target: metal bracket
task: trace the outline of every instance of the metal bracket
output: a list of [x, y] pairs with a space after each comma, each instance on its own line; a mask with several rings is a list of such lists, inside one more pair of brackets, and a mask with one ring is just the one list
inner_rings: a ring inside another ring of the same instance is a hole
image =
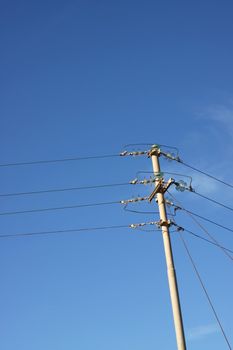
[[163, 179], [159, 179], [157, 184], [155, 188], [151, 194], [148, 199], [150, 203], [153, 200], [157, 193], [161, 193], [164, 194], [168, 189], [175, 181], [174, 179], [170, 178], [166, 184], [164, 184], [164, 180]]
[[173, 223], [172, 224], [171, 220], [163, 221], [165, 220], [160, 220], [158, 224], [159, 224], [160, 227], [166, 226], [164, 227], [170, 227]]

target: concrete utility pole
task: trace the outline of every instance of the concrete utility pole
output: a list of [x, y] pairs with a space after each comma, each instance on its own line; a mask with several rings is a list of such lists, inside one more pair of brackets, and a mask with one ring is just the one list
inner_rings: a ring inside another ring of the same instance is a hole
[[[158, 178], [155, 183], [155, 189], [150, 197], [151, 197], [151, 201], [156, 195], [160, 215], [161, 225], [163, 237], [164, 246], [168, 277], [171, 301], [172, 306], [175, 329], [176, 334], [177, 346], [178, 350], [186, 350], [186, 346], [183, 325], [179, 296], [174, 264], [171, 244], [169, 230], [169, 222], [167, 218], [166, 208], [164, 196], [164, 193], [169, 186], [169, 182], [164, 185], [162, 179]], [[153, 170], [156, 177], [160, 171], [160, 164], [159, 162], [160, 150], [158, 146], [154, 145], [151, 150], [149, 154], [152, 160]]]

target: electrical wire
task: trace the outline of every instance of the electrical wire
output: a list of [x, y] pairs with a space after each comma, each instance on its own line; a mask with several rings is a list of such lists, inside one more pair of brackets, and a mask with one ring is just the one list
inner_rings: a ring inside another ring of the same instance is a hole
[[141, 211], [128, 209], [127, 206], [123, 206], [125, 207], [123, 209], [128, 212], [139, 214], [156, 214], [160, 213], [157, 211], [153, 211], [155, 212], [151, 211]]
[[119, 154], [111, 154], [109, 155], [100, 155], [92, 156], [80, 157], [66, 158], [47, 160], [40, 160], [25, 162], [24, 162], [4, 163], [0, 164], [0, 167], [7, 167], [18, 166], [33, 165], [42, 164], [57, 163], [64, 162], [77, 161], [86, 160], [101, 159], [117, 157], [121, 157], [120, 156]]
[[56, 234], [67, 233], [71, 233], [89, 231], [95, 231], [100, 230], [115, 229], [126, 228], [130, 228], [130, 225], [118, 225], [114, 226], [106, 226], [98, 227], [80, 228], [70, 229], [60, 230], [48, 231], [30, 232], [26, 233], [6, 234], [0, 234], [0, 239], [6, 238], [21, 237], [28, 236], [45, 235]]
[[[186, 210], [178, 200], [170, 193], [169, 193], [172, 197], [174, 199], [178, 202], [180, 206], [179, 208], [188, 214], [191, 218], [202, 230], [213, 242], [217, 245], [230, 260], [233, 261], [233, 258], [220, 244], [209, 232], [194, 216], [193, 218], [193, 214], [195, 216], [201, 217], [199, 215], [195, 214], [190, 211]], [[209, 220], [203, 217], [200, 218], [207, 220], [208, 222]], [[215, 223], [218, 227], [220, 225], [216, 223]]]
[[185, 211], [190, 214], [195, 216], [203, 220], [221, 228], [230, 232], [233, 232], [233, 229], [230, 228], [223, 225], [212, 220], [202, 216], [201, 215], [188, 210], [183, 208], [180, 209], [184, 211]]
[[103, 202], [95, 203], [81, 204], [69, 206], [56, 207], [48, 208], [33, 209], [29, 210], [18, 211], [0, 212], [0, 216], [12, 215], [21, 214], [32, 213], [41, 212], [52, 211], [70, 209], [80, 208], [89, 207], [100, 206], [116, 204], [120, 204], [122, 202], [118, 201], [111, 201], [109, 202]]
[[[139, 230], [145, 232], [155, 232], [160, 231], [159, 229], [149, 230], [144, 230], [139, 227], [135, 226], [134, 228], [132, 224], [128, 225], [130, 224], [126, 225], [122, 225], [102, 226], [98, 227], [80, 228], [69, 229], [59, 230], [46, 231], [30, 232], [25, 233], [7, 234], [0, 234], [0, 239], [8, 238], [23, 237], [32, 236], [49, 235], [53, 234], [72, 233], [78, 232], [93, 231], [106, 230], [115, 229], [128, 228], [135, 230]], [[146, 223], [144, 224], [148, 224], [150, 223]]]
[[180, 237], [187, 254], [195, 272], [198, 279], [203, 290], [205, 294], [209, 304], [212, 310], [216, 320], [218, 324], [224, 338], [227, 344], [229, 349], [232, 350], [232, 348], [227, 337], [220, 320], [215, 309], [210, 297], [205, 286], [195, 263], [193, 259], [186, 243], [183, 237], [182, 238], [182, 233], [180, 233]]
[[[203, 237], [185, 228], [182, 229], [191, 235], [197, 238], [205, 241], [209, 243], [218, 247], [220, 246], [214, 242]], [[223, 249], [233, 254], [233, 250], [230, 249], [223, 246], [221, 246]]]
[[174, 159], [179, 163], [180, 163], [189, 168], [206, 176], [214, 180], [227, 186], [231, 188], [233, 188], [233, 185], [228, 183], [227, 182], [216, 177], [203, 171], [188, 164], [180, 159]]
[[208, 197], [196, 191], [190, 191], [190, 192], [195, 194], [198, 195], [198, 196], [203, 198], [222, 207], [231, 211], [233, 211], [233, 208], [226, 205], [220, 202], [218, 202], [218, 201]]
[[[221, 224], [214, 221], [199, 214], [193, 212], [182, 207], [183, 206], [178, 206], [174, 209], [176, 210], [180, 210], [185, 211], [185, 212], [197, 217], [203, 220], [212, 224], [221, 228], [230, 232], [233, 232], [233, 229], [232, 229]], [[168, 190], [167, 193], [179, 203], [179, 202]]]
[[83, 190], [92, 189], [103, 188], [114, 187], [130, 185], [129, 181], [128, 183], [121, 183], [109, 184], [95, 185], [91, 186], [75, 187], [55, 189], [42, 190], [36, 191], [23, 192], [7, 193], [0, 194], [0, 197], [20, 196], [32, 195], [39, 194], [52, 193], [70, 191]]
[[[130, 212], [138, 214], [159, 214], [159, 212], [157, 211], [139, 211], [130, 209], [129, 210], [127, 205], [126, 204], [123, 209], [128, 212]], [[174, 217], [175, 215], [171, 213], [167, 214]]]

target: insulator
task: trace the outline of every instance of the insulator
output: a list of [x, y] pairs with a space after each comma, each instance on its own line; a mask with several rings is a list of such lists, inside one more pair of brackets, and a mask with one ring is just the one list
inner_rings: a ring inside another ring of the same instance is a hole
[[179, 180], [181, 181], [175, 183], [176, 187], [175, 187], [177, 191], [184, 192], [187, 188], [187, 183], [182, 180]]

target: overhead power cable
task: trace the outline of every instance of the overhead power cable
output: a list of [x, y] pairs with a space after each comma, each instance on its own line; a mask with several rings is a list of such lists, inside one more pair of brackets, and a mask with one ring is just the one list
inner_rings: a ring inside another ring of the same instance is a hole
[[[128, 209], [128, 205], [125, 205], [123, 209], [128, 212], [139, 214], [159, 214], [159, 211], [143, 211]], [[167, 214], [170, 216], [176, 216], [172, 213]]]
[[[219, 247], [219, 244], [217, 244], [214, 242], [205, 238], [206, 237], [203, 237], [185, 228], [183, 228], [184, 231], [188, 233], [194, 237], [195, 237], [202, 240], [206, 241], [206, 242], [216, 246]], [[230, 249], [223, 246], [221, 246], [223, 249], [233, 254], [233, 250]]]
[[[183, 207], [179, 205], [179, 206], [174, 205], [176, 204], [171, 203], [169, 204], [175, 207], [175, 210], [181, 210], [192, 215], [197, 217], [203, 220], [221, 228], [230, 232], [233, 232], [233, 229], [230, 228], [214, 221], [199, 214], [186, 209]], [[172, 198], [174, 198], [179, 204], [179, 201], [168, 191], [167, 191]]]
[[118, 154], [110, 154], [108, 155], [98, 155], [94, 156], [78, 157], [65, 158], [48, 160], [38, 160], [34, 161], [22, 162], [4, 163], [0, 164], [0, 167], [10, 167], [17, 166], [34, 165], [43, 164], [58, 163], [65, 162], [78, 161], [85, 160], [102, 159], [109, 158], [120, 157], [120, 155]]
[[196, 191], [189, 191], [207, 200], [220, 206], [231, 211], [233, 211], [233, 208], [226, 205], [218, 201], [208, 197]]
[[[183, 207], [182, 206], [180, 202], [170, 193], [169, 193], [179, 204], [180, 205], [179, 209], [180, 209], [187, 213], [191, 218], [202, 230], [213, 242], [217, 245], [230, 260], [233, 261], [233, 259], [232, 255], [229, 254], [220, 244], [209, 232], [194, 216], [198, 216], [196, 214], [192, 213], [193, 212], [187, 210]], [[208, 222], [209, 220], [205, 218]], [[216, 223], [215, 223], [215, 224], [219, 225]], [[203, 220], [203, 217], [202, 218]]]
[[12, 215], [21, 214], [32, 213], [41, 212], [52, 211], [70, 209], [80, 208], [89, 207], [100, 206], [116, 204], [120, 204], [122, 202], [118, 201], [112, 201], [108, 202], [91, 203], [83, 204], [79, 204], [75, 205], [58, 207], [44, 208], [27, 210], [19, 211], [0, 212], [0, 216]]
[[134, 203], [147, 200], [149, 198], [147, 197], [137, 197], [129, 199], [115, 201], [105, 202], [89, 203], [85, 204], [81, 204], [66, 206], [45, 208], [33, 209], [18, 211], [14, 211], [0, 212], [0, 216], [12, 215], [30, 213], [40, 212], [51, 211], [79, 208], [99, 206], [109, 205], [116, 204], [121, 204]]
[[[54, 234], [71, 233], [79, 232], [92, 231], [106, 230], [115, 229], [128, 228], [136, 230], [140, 230], [143, 227], [148, 226], [146, 225], [153, 226], [159, 226], [159, 222], [143, 222], [145, 223], [130, 224], [126, 225], [122, 225], [102, 226], [98, 227], [80, 228], [69, 229], [57, 230], [47, 231], [29, 232], [25, 233], [5, 234], [0, 234], [0, 239], [6, 238], [23, 237], [31, 236], [48, 235]], [[157, 231], [161, 231], [158, 229], [154, 229], [153, 232]]]
[[205, 172], [191, 165], [190, 165], [178, 158], [179, 159], [174, 159], [179, 163], [180, 163], [189, 168], [210, 178], [229, 187], [232, 188], [233, 188], [233, 185], [225, 181], [220, 179], [215, 176]]
[[212, 310], [216, 320], [229, 349], [232, 350], [232, 348], [227, 337], [223, 327], [215, 309], [212, 301], [209, 295], [202, 279], [195, 263], [193, 259], [186, 243], [183, 237], [181, 232], [180, 237], [181, 239], [184, 247], [195, 272], [198, 279], [203, 290], [205, 294], [209, 304]]
[[182, 210], [201, 219], [212, 224], [230, 232], [233, 232], [233, 229], [230, 228], [225, 226], [210, 219], [200, 215], [200, 214], [195, 213], [184, 208], [181, 208], [181, 210]]
[[115, 226], [105, 226], [99, 227], [79, 228], [72, 229], [58, 230], [48, 231], [30, 232], [26, 233], [6, 234], [0, 234], [0, 239], [7, 238], [19, 237], [28, 236], [47, 235], [56, 234], [67, 233], [71, 233], [88, 231], [92, 231], [112, 229], [128, 228], [131, 226], [129, 225], [117, 225]]
[[60, 188], [44, 190], [33, 191], [23, 192], [4, 193], [0, 194], [0, 197], [20, 196], [32, 195], [39, 194], [52, 193], [69, 191], [84, 190], [102, 188], [114, 187], [130, 185], [129, 181], [128, 183], [123, 183], [107, 184], [88, 186], [76, 187]]

